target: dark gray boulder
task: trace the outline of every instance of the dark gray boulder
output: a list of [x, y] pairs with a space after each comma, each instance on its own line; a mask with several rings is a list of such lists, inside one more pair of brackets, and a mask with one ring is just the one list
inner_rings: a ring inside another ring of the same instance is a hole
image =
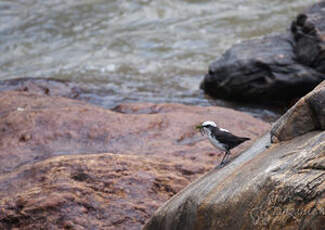
[[201, 84], [201, 88], [208, 94], [214, 97], [222, 98], [241, 101], [250, 101], [262, 103], [279, 102], [286, 102], [301, 97], [310, 91], [325, 78], [325, 2], [321, 2], [313, 6], [304, 13], [298, 15], [292, 23], [290, 31], [280, 34], [268, 36], [258, 39], [251, 40], [235, 45], [223, 54], [221, 58], [210, 65], [208, 74], [205, 77]]

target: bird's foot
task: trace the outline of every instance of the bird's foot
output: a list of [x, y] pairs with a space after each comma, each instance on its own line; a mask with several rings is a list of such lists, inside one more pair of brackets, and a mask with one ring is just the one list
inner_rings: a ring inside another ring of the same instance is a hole
[[222, 159], [220, 164], [217, 166], [216, 165], [216, 169], [224, 167], [229, 161], [230, 151], [227, 150], [224, 155], [223, 159]]
[[215, 167], [215, 169], [219, 169], [224, 167], [225, 165], [229, 163], [229, 161], [222, 161], [220, 164]]
[[220, 169], [224, 167], [226, 165], [223, 163], [221, 163], [214, 168], [216, 169]]

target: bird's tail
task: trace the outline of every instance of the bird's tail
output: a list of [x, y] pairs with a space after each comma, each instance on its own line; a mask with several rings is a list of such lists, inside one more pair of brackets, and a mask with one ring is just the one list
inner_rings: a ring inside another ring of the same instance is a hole
[[250, 138], [245, 137], [241, 137], [240, 140], [242, 142], [244, 142], [250, 140]]

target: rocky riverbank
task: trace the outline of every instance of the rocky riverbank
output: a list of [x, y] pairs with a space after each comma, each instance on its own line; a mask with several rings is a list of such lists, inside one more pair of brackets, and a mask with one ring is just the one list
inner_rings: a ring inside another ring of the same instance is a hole
[[3, 88], [0, 96], [0, 229], [22, 228], [27, 229], [140, 229], [156, 209], [191, 182], [213, 168], [221, 159], [222, 153], [215, 150], [193, 127], [205, 120], [214, 120], [220, 125], [239, 135], [253, 139], [233, 150], [234, 158], [270, 128], [269, 124], [244, 113], [225, 108], [192, 106], [176, 104], [152, 104], [148, 103], [124, 104], [112, 110], [104, 109], [73, 98], [78, 98], [79, 89], [71, 87], [71, 83], [63, 82], [54, 82], [46, 80], [7, 82], [7, 91]]
[[[106, 109], [90, 103], [94, 101], [87, 96], [88, 92], [72, 82], [46, 79], [16, 79], [1, 82], [0, 89], [0, 229], [140, 229], [145, 225], [145, 230], [176, 229], [322, 229], [325, 224], [324, 199], [325, 86], [324, 82], [297, 103], [272, 126], [245, 113], [217, 106], [207, 107], [172, 104], [137, 103], [121, 104], [113, 109]], [[239, 100], [251, 100], [255, 102], [290, 101], [308, 92], [324, 78], [324, 14], [325, 2], [320, 2], [295, 19], [288, 33], [251, 41], [233, 47], [218, 61], [212, 64], [202, 84], [202, 88], [210, 95]], [[232, 150], [231, 162], [222, 169], [214, 169], [224, 155], [215, 149], [195, 130], [195, 126], [206, 120], [213, 120], [220, 126], [239, 136], [245, 136], [252, 139]]]

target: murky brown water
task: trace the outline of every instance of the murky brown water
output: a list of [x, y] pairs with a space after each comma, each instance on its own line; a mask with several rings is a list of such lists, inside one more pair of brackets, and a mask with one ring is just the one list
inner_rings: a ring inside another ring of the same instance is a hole
[[[208, 65], [226, 49], [235, 43], [248, 39], [285, 30], [297, 13], [318, 0], [204, 0], [66, 0], [0, 0], [0, 79], [7, 79], [19, 77], [37, 77], [67, 79], [79, 82], [90, 89], [90, 96], [94, 102], [107, 107], [112, 107], [121, 102], [132, 101], [173, 102], [204, 105], [213, 104], [228, 104], [221, 101], [214, 102], [205, 97], [198, 88], [203, 76], [207, 71]], [[251, 109], [258, 113], [262, 111]]]

